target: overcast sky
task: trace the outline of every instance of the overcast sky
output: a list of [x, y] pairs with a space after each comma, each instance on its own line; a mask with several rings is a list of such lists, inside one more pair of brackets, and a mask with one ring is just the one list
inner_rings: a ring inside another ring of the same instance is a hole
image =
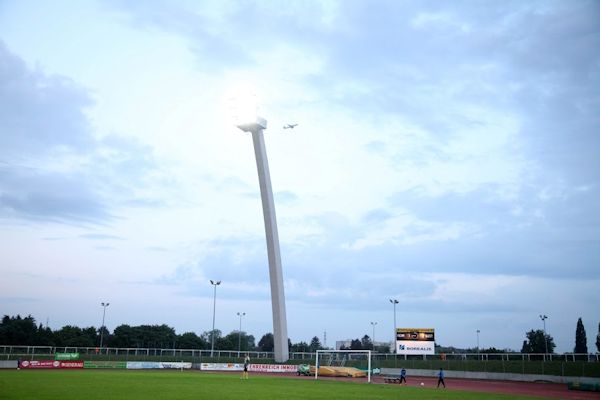
[[[376, 322], [375, 340], [392, 340], [394, 311], [388, 299], [398, 298], [397, 327], [435, 328], [438, 344], [475, 348], [479, 328], [481, 346], [520, 350], [526, 331], [543, 328], [539, 315], [548, 314], [546, 325], [560, 352], [573, 351], [577, 318], [583, 317], [591, 352], [600, 320], [600, 5], [598, 1], [154, 1], [0, 1], [0, 314], [30, 314], [55, 330], [67, 324], [99, 327], [103, 316], [100, 302], [110, 302], [105, 321], [109, 331], [121, 324], [169, 324], [179, 333], [211, 330], [213, 291], [209, 279], [223, 280], [217, 291], [216, 328], [228, 333], [240, 327], [236, 312], [246, 312], [242, 328], [258, 338], [273, 330], [262, 210], [251, 137], [233, 126], [230, 115], [232, 93], [250, 87], [269, 125], [265, 133], [281, 242], [289, 336], [294, 343], [327, 333], [327, 342], [372, 335], [371, 322]], [[295, 129], [282, 129], [285, 123], [299, 123]]]

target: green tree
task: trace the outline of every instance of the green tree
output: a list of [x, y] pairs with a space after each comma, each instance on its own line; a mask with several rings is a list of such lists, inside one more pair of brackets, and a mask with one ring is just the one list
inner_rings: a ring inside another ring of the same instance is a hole
[[308, 343], [301, 341], [301, 342], [293, 344], [294, 345], [290, 346], [290, 351], [295, 352], [310, 352], [310, 349]]
[[[246, 338], [247, 348], [249, 351], [253, 351], [256, 350], [256, 341], [254, 336], [252, 335], [247, 335]], [[243, 336], [242, 339], [243, 341]]]
[[109, 341], [106, 342], [113, 347], [125, 347], [129, 348], [136, 347], [142, 347], [141, 339], [137, 336], [137, 332], [130, 326], [126, 324], [124, 324], [115, 328], [112, 336]]
[[92, 327], [82, 329], [76, 326], [67, 325], [55, 332], [56, 347], [94, 347], [96, 344], [96, 328]]
[[249, 335], [245, 332], [240, 332], [236, 330], [231, 332], [220, 340], [218, 349], [223, 350], [238, 350], [238, 346], [240, 351], [248, 351], [254, 349], [254, 337], [251, 335]]
[[387, 345], [378, 345], [380, 346], [375, 346], [375, 350], [378, 354], [379, 353], [385, 354], [390, 353], [390, 347]]
[[143, 325], [139, 327], [142, 328], [143, 333], [147, 335], [146, 338], [149, 343], [153, 345], [148, 347], [165, 348], [171, 348], [176, 346], [174, 346], [176, 335], [174, 328], [170, 327], [165, 324], [159, 325]]
[[258, 345], [258, 349], [261, 351], [272, 352], [274, 348], [274, 338], [272, 333], [265, 333], [259, 341]]
[[552, 336], [546, 334], [545, 336], [543, 330], [532, 330], [526, 333], [527, 340], [523, 344], [522, 353], [546, 353], [546, 343], [547, 347], [548, 353], [553, 353], [556, 346], [555, 345]]
[[212, 340], [214, 334], [214, 345], [216, 350], [217, 348], [217, 344], [222, 336], [222, 332], [218, 329], [213, 330], [215, 331], [207, 331], [203, 332], [202, 337], [207, 343], [208, 344], [208, 348], [209, 350], [212, 346], [213, 342]]
[[204, 339], [200, 337], [194, 332], [187, 332], [178, 336], [176, 341], [177, 343], [177, 348], [182, 349], [200, 349], [198, 350], [206, 349], [209, 347]]
[[107, 343], [114, 347], [131, 347], [170, 348], [175, 347], [177, 336], [174, 329], [164, 324], [160, 325], [150, 325], [130, 326], [125, 324], [117, 327]]
[[46, 346], [53, 346], [55, 345], [54, 334], [52, 330], [51, 329], [40, 324], [38, 327], [37, 334], [36, 342], [34, 343], [35, 345]]
[[580, 316], [577, 322], [575, 338], [575, 344], [574, 353], [584, 354], [588, 354], [587, 343], [587, 339], [585, 329]]
[[501, 350], [494, 347], [491, 347], [486, 349], [484, 348], [480, 350], [481, 353], [494, 354], [506, 353], [506, 351], [505, 350]]
[[105, 327], [107, 326], [101, 326], [97, 331], [97, 341], [98, 345], [99, 345], [102, 338], [102, 346], [104, 347], [110, 343], [111, 341], [111, 336], [110, 331]]
[[600, 352], [600, 322], [598, 328], [598, 333], [596, 339], [596, 343], [597, 351]]
[[0, 343], [10, 345], [30, 345], [37, 344], [38, 330], [34, 318], [30, 315], [24, 318], [19, 315], [12, 317], [5, 315], [0, 326]]
[[360, 350], [364, 349], [362, 347], [361, 341], [359, 339], [355, 339], [351, 341], [350, 349], [353, 350]]
[[362, 339], [361, 340], [361, 345], [362, 349], [367, 350], [373, 350], [373, 343], [371, 339], [368, 335], [364, 335]]
[[309, 352], [315, 352], [322, 349], [322, 346], [318, 337], [316, 336], [314, 336], [311, 340], [309, 347]]
[[216, 341], [215, 345], [215, 349], [222, 350], [232, 350], [237, 349], [238, 345], [238, 333], [234, 331], [225, 336], [221, 337]]

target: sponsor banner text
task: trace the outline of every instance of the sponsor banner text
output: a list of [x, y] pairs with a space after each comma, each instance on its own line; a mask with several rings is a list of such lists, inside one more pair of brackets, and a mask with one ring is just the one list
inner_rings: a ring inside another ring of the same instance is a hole
[[30, 360], [25, 360], [20, 362], [20, 368], [37, 369], [45, 369], [60, 368], [60, 361], [52, 360], [35, 360], [29, 361]]

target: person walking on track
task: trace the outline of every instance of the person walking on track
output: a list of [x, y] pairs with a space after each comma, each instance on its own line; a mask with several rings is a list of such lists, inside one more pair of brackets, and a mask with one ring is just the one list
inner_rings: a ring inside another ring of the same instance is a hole
[[437, 387], [439, 388], [441, 382], [444, 388], [446, 388], [444, 380], [444, 372], [442, 368], [441, 367], [437, 375], [438, 377]]
[[405, 384], [406, 386], [406, 372], [405, 368], [403, 368], [401, 369], [400, 378], [400, 384]]

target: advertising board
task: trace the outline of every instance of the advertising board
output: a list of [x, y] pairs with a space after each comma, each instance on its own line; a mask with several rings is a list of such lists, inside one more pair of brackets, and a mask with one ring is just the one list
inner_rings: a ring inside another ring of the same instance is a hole
[[398, 328], [396, 332], [396, 350], [397, 354], [414, 355], [435, 354], [435, 332], [433, 328]]
[[161, 368], [166, 369], [191, 369], [192, 367], [192, 363], [190, 362], [161, 362]]
[[126, 369], [159, 369], [160, 367], [160, 362], [151, 362], [142, 361], [138, 362], [127, 362], [126, 365]]
[[82, 361], [60, 361], [60, 365], [59, 368], [64, 369], [80, 369], [84, 368], [84, 362]]
[[288, 365], [266, 364], [250, 364], [248, 369], [252, 372], [280, 373], [296, 373], [298, 369], [298, 365]]
[[233, 363], [201, 363], [201, 370], [212, 371], [243, 371], [243, 364]]
[[[248, 368], [249, 372], [272, 373], [296, 373], [298, 366], [296, 365], [289, 365], [267, 364], [250, 364]], [[243, 371], [243, 364], [233, 363], [201, 363], [201, 370], [212, 371]]]
[[127, 362], [126, 369], [191, 369], [193, 363], [187, 362], [145, 362]]
[[124, 361], [84, 361], [84, 368], [89, 369], [125, 369], [128, 363]]
[[55, 353], [55, 360], [78, 360], [79, 358], [79, 353]]
[[60, 368], [60, 361], [52, 360], [25, 360], [20, 362], [20, 368], [31, 369], [47, 369]]

